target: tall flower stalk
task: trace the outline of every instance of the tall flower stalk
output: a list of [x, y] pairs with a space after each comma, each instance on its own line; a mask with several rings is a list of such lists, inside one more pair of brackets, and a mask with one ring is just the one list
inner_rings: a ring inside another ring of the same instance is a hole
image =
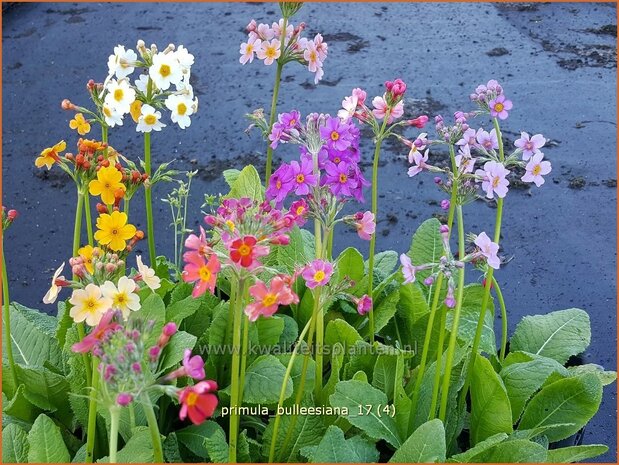
[[0, 246], [2, 250], [1, 276], [2, 282], [3, 323], [4, 331], [4, 339], [6, 342], [6, 352], [9, 365], [10, 374], [13, 380], [15, 386], [19, 386], [13, 351], [13, 346], [11, 332], [10, 298], [9, 293], [9, 285], [6, 261], [5, 256], [5, 232], [17, 217], [19, 213], [15, 210], [9, 210], [8, 213], [3, 205], [1, 214], [2, 226], [2, 234], [0, 238]]

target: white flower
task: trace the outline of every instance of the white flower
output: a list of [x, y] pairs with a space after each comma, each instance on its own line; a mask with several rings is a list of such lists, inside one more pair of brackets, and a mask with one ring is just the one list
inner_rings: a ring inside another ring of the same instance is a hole
[[108, 298], [112, 300], [112, 308], [115, 309], [120, 310], [125, 320], [127, 319], [131, 311], [136, 311], [140, 309], [140, 301], [139, 297], [135, 292], [138, 287], [135, 281], [123, 275], [118, 282], [118, 286], [115, 286], [113, 282], [107, 280], [101, 287], [103, 297]]
[[183, 45], [179, 45], [178, 49], [174, 53], [180, 65], [183, 72], [189, 71], [191, 67], [194, 63], [194, 56], [190, 53], [188, 51]]
[[43, 302], [46, 304], [53, 304], [56, 300], [59, 293], [62, 287], [56, 285], [56, 281], [59, 277], [63, 270], [65, 263], [63, 262], [59, 268], [55, 272], [52, 279], [52, 283], [50, 288], [47, 292], [43, 298]]
[[186, 95], [170, 95], [165, 101], [165, 105], [171, 112], [171, 117], [172, 121], [178, 124], [181, 129], [184, 129], [190, 126], [191, 122], [190, 116], [194, 113], [194, 101]]
[[114, 48], [114, 54], [109, 56], [108, 63], [109, 74], [111, 75], [115, 74], [117, 78], [121, 79], [130, 75], [135, 69], [134, 65], [137, 60], [137, 55], [132, 49], [126, 50], [123, 45], [119, 45]]
[[187, 95], [191, 99], [193, 99], [194, 95], [194, 91], [192, 86], [190, 83], [190, 74], [188, 73], [184, 75], [183, 74], [183, 78], [180, 83], [176, 85], [177, 90], [177, 94], [183, 94]]
[[149, 70], [149, 74], [155, 85], [162, 90], [167, 90], [171, 84], [177, 84], [181, 81], [183, 74], [181, 66], [177, 58], [175, 53], [171, 52], [166, 54], [162, 53], [158, 53], [153, 56], [153, 63]]
[[119, 112], [116, 108], [104, 102], [102, 110], [106, 124], [110, 127], [121, 126], [123, 125], [123, 114]]
[[100, 288], [94, 284], [90, 283], [83, 289], [78, 289], [74, 291], [69, 301], [73, 306], [70, 311], [70, 315], [77, 323], [85, 321], [88, 325], [93, 327], [97, 325], [103, 316], [112, 306], [112, 299], [103, 296]]
[[345, 122], [349, 120], [353, 116], [356, 111], [358, 104], [358, 98], [355, 94], [351, 96], [346, 96], [342, 102], [342, 108], [338, 112], [338, 116], [341, 120]]
[[151, 132], [152, 130], [159, 131], [167, 125], [160, 122], [161, 112], [157, 111], [151, 106], [147, 104], [143, 104], [141, 108], [141, 114], [138, 120], [138, 124], [136, 128], [137, 132]]
[[136, 256], [136, 260], [138, 268], [139, 273], [143, 282], [153, 291], [160, 287], [160, 278], [155, 275], [155, 271], [151, 268], [143, 264], [141, 256]]
[[[145, 74], [141, 74], [139, 78], [134, 81], [134, 84], [137, 89], [141, 92], [145, 94], [147, 93], [147, 88], [148, 84], [149, 76]], [[154, 90], [155, 85], [152, 85], [152, 90]]]
[[108, 93], [105, 98], [105, 103], [116, 110], [123, 115], [129, 113], [131, 104], [135, 101], [136, 94], [134, 89], [129, 84], [127, 79], [116, 80], [112, 78], [106, 88]]

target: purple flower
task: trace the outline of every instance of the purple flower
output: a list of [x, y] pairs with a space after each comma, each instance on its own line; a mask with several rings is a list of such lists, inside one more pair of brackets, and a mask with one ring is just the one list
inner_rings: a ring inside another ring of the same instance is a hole
[[[318, 164], [318, 169], [324, 169], [325, 164], [329, 159], [329, 152], [326, 146], [323, 146], [317, 154]], [[301, 160], [309, 160], [313, 166], [313, 161], [312, 154], [308, 151], [306, 147], [300, 145]]]
[[446, 199], [443, 199], [440, 203], [441, 209], [446, 211], [449, 210], [450, 206], [450, 200]]
[[184, 353], [183, 366], [187, 375], [196, 380], [201, 380], [205, 378], [204, 362], [202, 358], [198, 355], [191, 357], [192, 352], [191, 349], [186, 349]]
[[294, 110], [287, 113], [283, 113], [279, 115], [278, 120], [283, 130], [298, 129], [300, 128], [300, 120], [301, 116], [299, 111]]
[[350, 178], [351, 170], [351, 166], [348, 162], [343, 161], [338, 164], [328, 162], [325, 167], [326, 175], [323, 181], [324, 184], [329, 186], [333, 194], [340, 197], [344, 196], [352, 198], [354, 189], [357, 187], [357, 182], [354, 177]]
[[357, 310], [358, 314], [363, 316], [370, 312], [373, 303], [372, 298], [366, 295], [363, 295], [362, 297], [356, 300]]
[[476, 132], [473, 128], [469, 128], [462, 134], [462, 138], [456, 142], [456, 145], [461, 146], [468, 145], [472, 146], [476, 145]]
[[302, 277], [306, 280], [306, 286], [310, 289], [320, 286], [324, 286], [328, 283], [333, 272], [333, 267], [331, 263], [323, 260], [317, 259], [305, 267], [302, 273]]
[[347, 124], [342, 122], [339, 118], [329, 117], [326, 121], [324, 126], [320, 127], [320, 136], [327, 141], [327, 147], [342, 151], [347, 149], [351, 145], [352, 137], [350, 130], [350, 126]]
[[313, 168], [311, 160], [302, 159], [300, 164], [298, 161], [292, 161], [290, 165], [290, 170], [289, 174], [292, 180], [292, 184], [295, 194], [300, 195], [306, 195], [310, 193], [310, 187], [316, 186], [318, 182], [317, 178], [313, 173]]
[[477, 143], [487, 151], [489, 151], [492, 149], [497, 149], [499, 148], [497, 135], [495, 129], [492, 129], [489, 133], [481, 128], [477, 132], [476, 137]]
[[293, 178], [290, 166], [286, 164], [282, 164], [271, 176], [269, 182], [269, 186], [265, 193], [267, 200], [275, 200], [276, 206], [280, 207], [288, 194], [293, 190]]
[[514, 146], [523, 150], [522, 157], [525, 162], [530, 159], [534, 154], [540, 153], [540, 149], [546, 144], [546, 140], [541, 134], [537, 134], [530, 137], [527, 132], [521, 132], [521, 137], [514, 142]]
[[272, 149], [276, 149], [278, 145], [284, 134], [283, 126], [277, 121], [272, 127], [271, 132], [268, 136], [268, 138], [271, 142], [270, 146]]
[[490, 113], [492, 117], [497, 117], [502, 120], [507, 119], [508, 115], [508, 111], [512, 109], [513, 105], [503, 94], [499, 95], [488, 103], [490, 109]]
[[509, 182], [506, 177], [510, 172], [500, 163], [493, 161], [489, 161], [484, 164], [484, 169], [478, 169], [475, 173], [482, 181], [482, 188], [486, 193], [486, 197], [490, 199], [494, 198], [495, 192], [499, 198], [503, 198], [507, 194]]
[[366, 180], [359, 166], [354, 162], [351, 166], [351, 173], [349, 176], [355, 180], [357, 184], [356, 188], [352, 189], [352, 195], [359, 203], [364, 203], [365, 201], [363, 194], [363, 189], [370, 186], [372, 184]]

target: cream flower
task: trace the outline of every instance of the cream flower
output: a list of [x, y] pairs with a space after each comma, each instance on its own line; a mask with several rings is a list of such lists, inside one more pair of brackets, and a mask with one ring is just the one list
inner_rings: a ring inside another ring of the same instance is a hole
[[114, 54], [109, 56], [108, 63], [109, 74], [111, 75], [115, 74], [119, 80], [128, 76], [133, 72], [135, 68], [134, 66], [137, 60], [137, 55], [132, 49], [126, 50], [123, 45], [119, 45], [114, 48]]
[[66, 263], [63, 262], [59, 268], [55, 272], [52, 279], [52, 283], [50, 288], [47, 292], [43, 298], [43, 302], [46, 304], [53, 304], [56, 300], [59, 293], [62, 287], [56, 285], [56, 281], [60, 276]]
[[157, 87], [162, 90], [168, 90], [171, 84], [177, 84], [181, 81], [183, 74], [181, 65], [178, 60], [175, 53], [171, 52], [167, 53], [158, 53], [153, 56], [153, 63], [149, 70], [149, 75]]
[[138, 268], [138, 271], [141, 276], [142, 281], [153, 291], [160, 287], [160, 278], [155, 275], [155, 271], [151, 268], [143, 264], [141, 256], [136, 256], [136, 260]]
[[195, 112], [195, 103], [192, 99], [185, 95], [169, 95], [165, 101], [165, 105], [171, 112], [171, 120], [179, 125], [182, 130], [190, 126], [191, 122], [190, 116]]
[[104, 102], [102, 110], [104, 118], [106, 123], [109, 127], [122, 126], [123, 124], [123, 114], [119, 112], [116, 108]]
[[130, 311], [136, 311], [140, 309], [140, 301], [139, 297], [135, 292], [138, 288], [135, 281], [123, 275], [118, 282], [118, 286], [115, 286], [113, 282], [107, 280], [101, 287], [101, 291], [104, 298], [108, 298], [112, 300], [112, 309], [120, 310], [125, 320], [129, 317]]
[[107, 84], [106, 88], [108, 93], [105, 98], [105, 104], [122, 114], [129, 113], [131, 104], [135, 101], [136, 94], [134, 89], [129, 84], [127, 79], [117, 80], [113, 79]]
[[185, 73], [189, 71], [191, 67], [194, 63], [194, 56], [190, 53], [188, 51], [183, 45], [179, 45], [178, 49], [174, 52], [175, 56], [179, 63], [183, 72]]
[[151, 132], [152, 130], [159, 131], [167, 125], [161, 123], [161, 112], [157, 111], [151, 105], [143, 104], [141, 110], [141, 115], [138, 120], [138, 124], [136, 128], [137, 132]]
[[112, 307], [112, 299], [103, 296], [100, 288], [93, 283], [87, 285], [85, 289], [78, 289], [74, 291], [69, 301], [73, 306], [70, 311], [70, 315], [77, 323], [85, 321], [89, 326], [93, 327], [97, 325], [106, 311]]

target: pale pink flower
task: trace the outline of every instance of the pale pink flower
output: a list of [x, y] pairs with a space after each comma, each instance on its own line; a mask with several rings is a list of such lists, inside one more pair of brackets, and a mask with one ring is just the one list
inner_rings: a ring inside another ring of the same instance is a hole
[[262, 41], [256, 36], [248, 39], [248, 42], [241, 44], [240, 48], [240, 52], [241, 56], [239, 60], [241, 64], [245, 64], [248, 62], [252, 62], [254, 58], [254, 55], [258, 49], [260, 49]]
[[508, 191], [509, 181], [505, 178], [510, 172], [500, 163], [493, 161], [489, 161], [484, 164], [484, 169], [478, 169], [475, 173], [482, 181], [482, 188], [486, 193], [486, 197], [490, 199], [494, 198], [495, 192], [499, 198], [504, 198]]
[[257, 26], [256, 31], [257, 36], [262, 40], [265, 41], [271, 40], [275, 35], [274, 31], [270, 28], [268, 24], [267, 24], [262, 23]]
[[[375, 221], [375, 217], [373, 213], [369, 211], [367, 211], [362, 214], [361, 218], [358, 219], [355, 224], [359, 237], [365, 240], [371, 240], [371, 235], [375, 233], [376, 224]], [[357, 215], [361, 215], [360, 213]]]
[[274, 39], [270, 41], [265, 41], [261, 42], [261, 47], [257, 50], [256, 54], [258, 58], [264, 60], [264, 65], [270, 65], [281, 56], [281, 51], [280, 47], [281, 45], [280, 40]]
[[[281, 39], [282, 35], [283, 19], [284, 18], [280, 19], [278, 23], [273, 23], [271, 29], [273, 33], [273, 37], [275, 37]], [[286, 39], [289, 39], [292, 35], [294, 30], [294, 26], [292, 24], [288, 24], [286, 28]]]
[[314, 42], [308, 41], [304, 53], [304, 58], [308, 63], [308, 69], [310, 72], [317, 73], [318, 68], [322, 67], [322, 63], [320, 59], [319, 60], [319, 55]]
[[428, 160], [429, 152], [428, 148], [423, 155], [419, 150], [411, 149], [409, 156], [409, 160], [413, 162], [415, 166], [411, 166], [408, 170], [408, 176], [412, 177], [420, 173], [424, 168], [428, 168], [428, 165], [426, 163]]
[[462, 134], [462, 138], [456, 142], [456, 145], [461, 146], [469, 145], [470, 146], [475, 146], [476, 144], [476, 137], [477, 135], [475, 129], [471, 128], [469, 128]]
[[468, 144], [463, 146], [459, 149], [458, 153], [455, 158], [456, 165], [462, 173], [471, 173], [473, 172], [476, 159], [472, 157], [470, 151], [470, 147]]
[[314, 41], [315, 47], [318, 52], [320, 61], [322, 62], [326, 59], [328, 51], [328, 46], [326, 42], [324, 42], [323, 37], [321, 34], [317, 34], [314, 39]]
[[526, 166], [526, 172], [521, 179], [522, 181], [527, 182], [533, 182], [539, 188], [545, 181], [542, 176], [551, 173], [551, 163], [548, 161], [543, 161], [543, 154], [540, 152], [534, 155], [530, 160]]
[[323, 260], [317, 259], [305, 267], [302, 273], [302, 277], [306, 280], [306, 286], [310, 289], [314, 289], [315, 287], [324, 286], [328, 283], [333, 272], [333, 266], [328, 262]]
[[495, 129], [493, 129], [489, 132], [485, 131], [481, 127], [476, 134], [477, 143], [487, 151], [489, 151], [492, 149], [497, 149], [499, 148], [497, 135]]
[[540, 153], [540, 149], [544, 146], [547, 141], [541, 134], [537, 134], [530, 137], [528, 133], [523, 131], [521, 133], [521, 137], [514, 142], [515, 146], [523, 151], [522, 156], [523, 160], [526, 161], [530, 159], [534, 154]]
[[356, 111], [358, 104], [358, 98], [354, 95], [343, 98], [345, 99], [342, 102], [342, 108], [338, 112], [338, 117], [344, 121], [346, 121], [352, 117]]
[[358, 102], [358, 106], [359, 104], [360, 106], [364, 104], [367, 97], [367, 93], [363, 90], [359, 88], [355, 88], [352, 92], [352, 96], [357, 98]]
[[[385, 118], [389, 106], [384, 98], [380, 96], [377, 96], [373, 98], [372, 104], [374, 108], [372, 112], [377, 119], [381, 119]], [[396, 106], [391, 109], [387, 123], [390, 124], [393, 120], [401, 117], [404, 111], [403, 106], [403, 101], [400, 101]]]
[[481, 232], [477, 237], [474, 242], [479, 248], [481, 253], [487, 260], [488, 265], [495, 269], [499, 269], [500, 265], [500, 260], [497, 254], [498, 254], [499, 246], [489, 238], [485, 232]]
[[412, 264], [411, 260], [409, 256], [405, 254], [400, 254], [400, 262], [402, 266], [402, 271], [404, 278], [404, 283], [410, 283], [415, 282], [416, 278], [415, 276], [416, 268]]

